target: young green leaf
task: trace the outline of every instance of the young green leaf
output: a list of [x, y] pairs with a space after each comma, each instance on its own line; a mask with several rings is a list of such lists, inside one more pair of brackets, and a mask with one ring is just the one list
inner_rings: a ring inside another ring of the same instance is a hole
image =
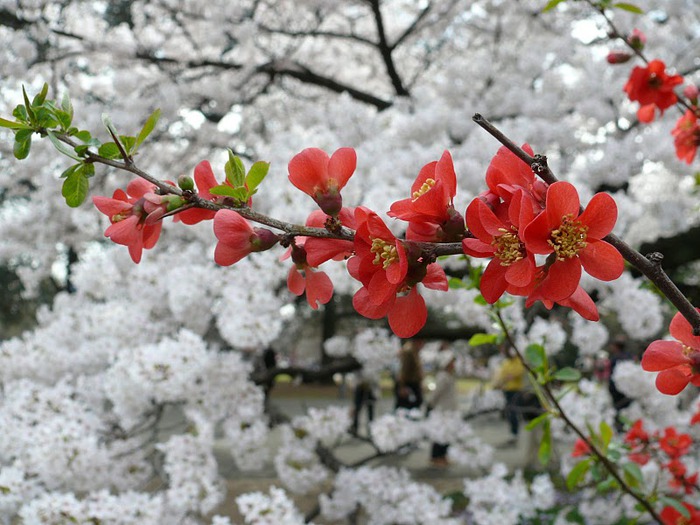
[[245, 179], [245, 183], [248, 188], [249, 192], [251, 192], [257, 188], [264, 179], [268, 173], [270, 165], [270, 162], [258, 161], [253, 164], [250, 169]]
[[77, 161], [81, 162], [82, 160], [76, 153], [65, 144], [61, 142], [51, 130], [47, 130], [47, 134], [49, 138], [58, 151], [71, 158]]
[[107, 142], [99, 146], [97, 154], [108, 159], [116, 159], [121, 158], [121, 154], [117, 145], [113, 142]]
[[228, 157], [229, 159], [225, 166], [226, 176], [229, 183], [235, 187], [240, 187], [244, 186], [246, 173], [244, 164], [240, 158], [233, 154], [232, 150], [228, 149]]
[[25, 107], [30, 123], [35, 123], [36, 118], [28, 97], [24, 86], [22, 86], [23, 96], [25, 103]]
[[497, 339], [497, 335], [495, 334], [477, 333], [472, 336], [469, 340], [468, 344], [471, 346], [478, 346], [486, 344], [494, 344]]
[[602, 451], [605, 452], [609, 445], [613, 436], [613, 430], [605, 421], [601, 421], [599, 425], [600, 434], [602, 445]]
[[612, 5], [613, 8], [616, 8], [637, 14], [644, 14], [643, 10], [637, 6], [633, 4], [623, 2], [619, 2]]
[[60, 176], [60, 178], [65, 178], [72, 174], [75, 170], [79, 168], [82, 164], [78, 163], [80, 164], [75, 164], [68, 167]]
[[659, 497], [659, 502], [663, 505], [672, 507], [680, 513], [684, 518], [689, 519], [690, 517], [690, 513], [688, 509], [682, 504], [682, 502], [674, 498], [663, 496]]
[[32, 131], [30, 130], [21, 130], [16, 133], [15, 140], [13, 148], [13, 154], [17, 160], [22, 160], [28, 157], [31, 147], [31, 133], [23, 140], [18, 140], [18, 135], [23, 131]]
[[588, 471], [591, 465], [593, 458], [588, 458], [581, 461], [574, 466], [567, 476], [566, 481], [567, 490], [571, 491], [578, 485]]
[[41, 91], [34, 98], [31, 105], [35, 107], [43, 105], [47, 95], [48, 95], [48, 90], [49, 88], [48, 83], [44, 83], [44, 84]]
[[17, 122], [8, 120], [1, 118], [0, 119], [0, 127], [2, 127], [12, 129], [31, 129], [29, 126], [22, 122]]
[[627, 484], [633, 487], [638, 487], [644, 484], [644, 478], [641, 470], [638, 464], [633, 462], [629, 462], [622, 465], [625, 477]]
[[20, 104], [15, 107], [12, 113], [13, 116], [19, 121], [26, 123], [28, 122], [28, 115], [25, 106]]
[[62, 194], [65, 199], [68, 206], [72, 207], [76, 207], [83, 203], [87, 195], [89, 187], [88, 179], [81, 169], [77, 169], [65, 179], [62, 188]]
[[581, 373], [576, 369], [570, 367], [566, 367], [557, 371], [553, 374], [554, 379], [565, 382], [575, 382], [581, 379]]
[[530, 344], [525, 351], [525, 355], [526, 359], [533, 368], [537, 370], [543, 370], [546, 366], [547, 360], [545, 350], [543, 346], [538, 344]]
[[543, 425], [543, 433], [542, 440], [538, 452], [538, 459], [542, 465], [546, 465], [551, 457], [551, 450], [552, 446], [551, 437], [550, 424], [550, 420], [546, 419]]
[[135, 153], [138, 148], [150, 134], [155, 127], [160, 117], [161, 113], [160, 109], [156, 109], [148, 118], [144, 124], [141, 130], [136, 137], [135, 142], [133, 148], [128, 149], [131, 153]]
[[552, 415], [548, 412], [544, 412], [546, 413], [541, 414], [532, 420], [528, 422], [526, 426], [525, 427], [526, 430], [531, 430], [543, 423]]
[[542, 12], [546, 12], [554, 8], [559, 4], [565, 1], [566, 0], [550, 0], [545, 6], [542, 11]]

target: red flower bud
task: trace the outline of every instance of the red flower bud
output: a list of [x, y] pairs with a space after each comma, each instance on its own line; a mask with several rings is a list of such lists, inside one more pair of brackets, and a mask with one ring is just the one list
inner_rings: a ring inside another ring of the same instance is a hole
[[633, 57], [630, 53], [620, 51], [611, 51], [606, 58], [608, 63], [613, 64], [621, 64], [628, 61]]
[[645, 46], [647, 38], [645, 34], [638, 29], [635, 28], [632, 32], [627, 38], [627, 41], [631, 47], [638, 51], [642, 51]]

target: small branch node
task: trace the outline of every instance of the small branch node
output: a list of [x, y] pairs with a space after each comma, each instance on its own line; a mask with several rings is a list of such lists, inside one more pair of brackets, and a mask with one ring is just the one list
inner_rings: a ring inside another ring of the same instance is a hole
[[658, 252], [653, 252], [648, 254], [647, 253], [646, 257], [650, 262], [658, 266], [660, 266], [664, 256], [662, 253]]

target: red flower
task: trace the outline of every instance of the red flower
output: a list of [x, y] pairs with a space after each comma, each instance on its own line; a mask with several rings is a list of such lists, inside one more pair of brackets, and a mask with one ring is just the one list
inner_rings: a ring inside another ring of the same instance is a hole
[[687, 509], [690, 516], [689, 518], [684, 517], [678, 510], [671, 506], [666, 506], [662, 511], [660, 515], [664, 525], [700, 525], [700, 511], [688, 503], [682, 502], [682, 505]]
[[424, 325], [427, 319], [427, 309], [424, 301], [417, 291], [417, 285], [420, 281], [429, 288], [447, 291], [447, 281], [444, 271], [438, 264], [429, 262], [423, 259], [421, 251], [416, 244], [409, 242], [404, 243], [395, 237], [377, 214], [361, 206], [355, 209], [357, 228], [354, 241], [355, 256], [348, 260], [348, 270], [352, 277], [360, 281], [363, 285], [353, 297], [353, 304], [357, 312], [370, 319], [379, 319], [386, 316], [393, 332], [399, 337], [406, 338], [415, 335]]
[[609, 64], [621, 64], [627, 62], [632, 58], [632, 54], [627, 52], [619, 51], [610, 51], [607, 56], [606, 59]]
[[[530, 167], [507, 148], [502, 145], [492, 159], [486, 173], [485, 179], [490, 193], [497, 196], [507, 202], [518, 189], [522, 189], [526, 194], [531, 196], [534, 202], [543, 204], [547, 187], [546, 183], [536, 178]], [[529, 154], [533, 156], [533, 149], [527, 144], [523, 144], [522, 149]]]
[[673, 90], [676, 85], [682, 84], [683, 80], [680, 75], [667, 75], [665, 71], [666, 65], [660, 60], [653, 60], [645, 67], [635, 67], [632, 71], [628, 81], [624, 87], [624, 91], [628, 94], [630, 100], [639, 102], [641, 107], [638, 112], [638, 119], [643, 122], [650, 122], [654, 115], [654, 108], [658, 108], [662, 112], [677, 102], [677, 96]]
[[699, 474], [697, 472], [687, 477], [687, 468], [679, 459], [674, 459], [665, 465], [672, 477], [669, 481], [669, 485], [673, 488], [678, 489], [683, 489], [686, 494], [691, 494], [696, 487]]
[[570, 297], [576, 290], [580, 280], [582, 266], [590, 275], [604, 281], [614, 280], [619, 277], [624, 269], [624, 261], [617, 249], [601, 239], [611, 232], [617, 217], [617, 209], [614, 199], [605, 193], [595, 194], [584, 212], [579, 214], [580, 203], [577, 191], [573, 185], [567, 182], [560, 181], [553, 184], [547, 190], [545, 210], [526, 226], [522, 235], [527, 249], [536, 254], [549, 254], [546, 265], [548, 272], [539, 286], [539, 292], [545, 299], [560, 301]]
[[420, 171], [411, 188], [411, 197], [392, 203], [388, 216], [410, 222], [406, 235], [407, 239], [429, 241], [453, 241], [460, 240], [464, 235], [464, 218], [454, 209], [453, 200], [456, 193], [456, 176], [452, 159], [449, 152], [445, 151], [439, 161], [435, 161], [425, 165]]
[[[209, 162], [205, 160], [199, 163], [194, 170], [194, 177], [198, 192], [198, 196], [206, 200], [215, 201], [218, 196], [211, 194], [210, 191], [212, 187], [219, 185], [215, 177]], [[191, 208], [178, 213], [175, 217], [187, 225], [193, 225], [205, 220], [212, 220], [217, 212], [201, 208]]]
[[480, 286], [483, 297], [491, 304], [497, 301], [505, 291], [519, 295], [521, 289], [528, 287], [533, 282], [535, 275], [535, 263], [533, 254], [527, 251], [525, 245], [520, 239], [518, 229], [521, 224], [528, 224], [532, 219], [533, 215], [528, 199], [522, 190], [518, 190], [517, 197], [513, 197], [508, 207], [509, 219], [505, 222], [498, 218], [485, 202], [477, 197], [468, 206], [466, 213], [468, 229], [476, 238], [466, 238], [462, 240], [463, 251], [468, 255], [476, 257], [493, 257], [482, 276]]
[[573, 458], [574, 457], [579, 457], [589, 455], [591, 451], [590, 447], [586, 441], [580, 438], [578, 438], [575, 443], [571, 454]]
[[650, 454], [646, 450], [649, 444], [649, 435], [643, 428], [643, 422], [640, 418], [633, 425], [626, 434], [624, 439], [631, 449], [628, 458], [632, 461], [641, 465], [645, 465], [650, 459]]
[[652, 342], [647, 348], [642, 358], [641, 365], [645, 371], [660, 372], [656, 379], [657, 389], [664, 394], [675, 395], [681, 392], [689, 382], [696, 386], [700, 386], [700, 336], [694, 336], [690, 323], [678, 312], [672, 320], [670, 326], [670, 333], [677, 341], [660, 340]]
[[254, 228], [237, 212], [225, 208], [216, 212], [214, 219], [214, 232], [218, 240], [215, 250], [215, 263], [224, 266], [228, 266], [237, 262], [251, 253], [268, 250], [278, 242], [277, 236], [272, 232], [266, 229]]
[[[350, 256], [354, 250], [354, 246], [353, 242], [340, 239], [335, 239], [312, 237], [306, 237], [303, 242], [308, 264], [313, 267], [317, 267], [329, 260], [342, 260]], [[354, 214], [354, 208], [342, 208], [338, 214], [337, 218], [341, 225], [353, 230], [357, 229]], [[324, 212], [317, 210], [309, 215], [306, 221], [306, 226], [317, 227], [321, 228], [325, 227], [328, 217]]]
[[582, 287], [578, 286], [572, 295], [563, 300], [555, 301], [549, 300], [541, 296], [538, 288], [530, 293], [526, 301], [526, 307], [531, 307], [538, 299], [542, 302], [546, 309], [551, 310], [555, 303], [565, 307], [570, 308], [586, 319], [594, 322], [599, 320], [599, 314], [593, 300]]
[[143, 249], [149, 249], [156, 245], [163, 225], [160, 221], [147, 221], [149, 213], [156, 212], [162, 215], [159, 205], [154, 204], [145, 199], [146, 194], [155, 190], [156, 186], [139, 177], [128, 184], [126, 193], [120, 189], [115, 190], [112, 198], [97, 196], [93, 197], [93, 202], [98, 210], [109, 217], [111, 224], [105, 231], [105, 236], [110, 238], [115, 243], [127, 246], [132, 260], [136, 263], [140, 262]]
[[290, 269], [287, 280], [288, 289], [297, 296], [300, 296], [306, 292], [306, 298], [309, 305], [314, 309], [318, 309], [318, 303], [325, 304], [329, 302], [333, 293], [333, 286], [331, 280], [324, 272], [316, 270], [307, 263], [307, 255], [303, 245], [301, 246], [294, 243], [291, 247], [291, 254], [294, 264]]
[[340, 148], [329, 158], [325, 152], [317, 148], [307, 148], [292, 158], [288, 165], [289, 179], [295, 187], [311, 196], [323, 211], [329, 215], [336, 216], [342, 208], [342, 199], [340, 192], [354, 172], [356, 167], [356, 154], [353, 148]]
[[675, 459], [686, 454], [692, 444], [692, 438], [687, 434], [678, 434], [675, 428], [671, 427], [664, 428], [664, 435], [659, 440], [659, 446], [670, 458]]
[[681, 160], [689, 164], [694, 160], [697, 150], [700, 145], [700, 127], [697, 116], [692, 110], [687, 110], [683, 116], [678, 120], [672, 132], [677, 157]]

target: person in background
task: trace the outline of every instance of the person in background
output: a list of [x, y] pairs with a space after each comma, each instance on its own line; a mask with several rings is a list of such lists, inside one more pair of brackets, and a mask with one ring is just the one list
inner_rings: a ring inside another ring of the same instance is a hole
[[504, 445], [516, 443], [519, 433], [519, 396], [523, 390], [526, 370], [520, 360], [510, 348], [505, 347], [503, 351], [505, 355], [505, 359], [501, 364], [495, 375], [493, 382], [494, 388], [502, 390], [504, 394], [506, 404], [505, 409], [505, 414], [509, 423], [511, 438]]
[[[427, 400], [427, 406], [428, 412], [433, 410], [450, 411], [458, 411], [458, 401], [457, 386], [455, 372], [455, 366], [456, 360], [454, 354], [449, 350], [445, 349], [441, 349], [438, 358], [439, 370], [435, 378], [436, 382], [434, 390], [430, 394]], [[449, 443], [433, 443], [431, 449], [431, 462], [433, 466], [444, 467], [450, 466], [447, 457]]]
[[353, 422], [350, 430], [353, 435], [358, 435], [360, 413], [363, 407], [366, 407], [367, 415], [367, 432], [369, 435], [369, 427], [374, 418], [374, 414], [375, 404], [379, 396], [378, 395], [379, 386], [377, 381], [362, 374], [360, 374], [357, 378], [353, 393], [353, 405], [352, 414]]
[[395, 409], [413, 409], [420, 408], [423, 403], [423, 393], [422, 389], [423, 371], [419, 354], [419, 350], [423, 345], [422, 341], [414, 340], [405, 342], [399, 354], [400, 362], [399, 370], [395, 380], [394, 392], [395, 396]]

